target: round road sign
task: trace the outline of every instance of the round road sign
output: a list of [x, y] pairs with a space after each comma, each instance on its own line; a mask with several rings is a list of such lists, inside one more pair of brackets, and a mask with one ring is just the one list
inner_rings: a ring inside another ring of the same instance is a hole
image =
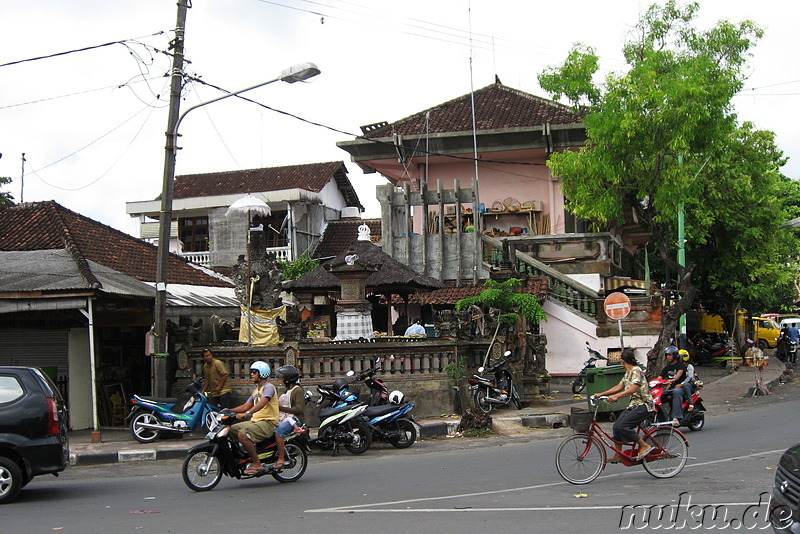
[[631, 309], [631, 303], [629, 297], [623, 293], [619, 292], [614, 292], [607, 296], [604, 301], [604, 307], [606, 315], [610, 318], [619, 320], [627, 317]]

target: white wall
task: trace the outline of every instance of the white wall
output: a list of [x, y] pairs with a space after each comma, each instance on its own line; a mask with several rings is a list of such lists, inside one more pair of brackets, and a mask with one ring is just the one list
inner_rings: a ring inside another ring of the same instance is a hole
[[[592, 348], [605, 355], [610, 348], [618, 348], [620, 343], [619, 336], [598, 339], [595, 324], [550, 301], [545, 301], [544, 308], [549, 321], [541, 323], [540, 329], [547, 337], [546, 369], [550, 374], [555, 376], [567, 374], [574, 375], [580, 372], [588, 355], [586, 348], [587, 340]], [[626, 347], [634, 347], [639, 363], [646, 363], [646, 352], [655, 345], [658, 335], [640, 336], [622, 336]], [[606, 362], [598, 362], [599, 367]]]
[[93, 428], [92, 416], [91, 375], [89, 349], [89, 337], [87, 328], [74, 328], [69, 330], [68, 340], [69, 390], [69, 403], [71, 427], [76, 430], [89, 428]]

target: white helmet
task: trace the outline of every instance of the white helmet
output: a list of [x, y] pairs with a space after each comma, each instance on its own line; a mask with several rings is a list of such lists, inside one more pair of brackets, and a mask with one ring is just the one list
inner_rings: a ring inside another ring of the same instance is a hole
[[401, 404], [404, 400], [404, 395], [401, 391], [397, 390], [395, 390], [390, 393], [389, 398], [389, 402], [392, 404]]

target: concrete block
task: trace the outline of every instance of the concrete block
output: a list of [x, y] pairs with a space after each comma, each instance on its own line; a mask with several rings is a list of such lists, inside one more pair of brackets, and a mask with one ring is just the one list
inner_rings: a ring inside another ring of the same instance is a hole
[[569, 418], [567, 414], [559, 413], [554, 413], [552, 414], [546, 414], [530, 416], [525, 416], [521, 417], [521, 422], [523, 426], [534, 428], [563, 428], [569, 426]]
[[146, 450], [120, 450], [118, 453], [118, 462], [124, 462], [146, 460], [156, 460], [156, 449], [148, 449]]

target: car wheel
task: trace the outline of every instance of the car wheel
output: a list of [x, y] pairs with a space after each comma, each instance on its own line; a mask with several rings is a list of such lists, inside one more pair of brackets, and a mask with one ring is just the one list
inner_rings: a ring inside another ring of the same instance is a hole
[[766, 340], [762, 339], [759, 339], [757, 343], [758, 348], [762, 350], [766, 350], [770, 347]]
[[12, 501], [17, 495], [23, 485], [23, 478], [22, 473], [18, 465], [10, 459], [5, 457], [0, 457], [0, 505]]

